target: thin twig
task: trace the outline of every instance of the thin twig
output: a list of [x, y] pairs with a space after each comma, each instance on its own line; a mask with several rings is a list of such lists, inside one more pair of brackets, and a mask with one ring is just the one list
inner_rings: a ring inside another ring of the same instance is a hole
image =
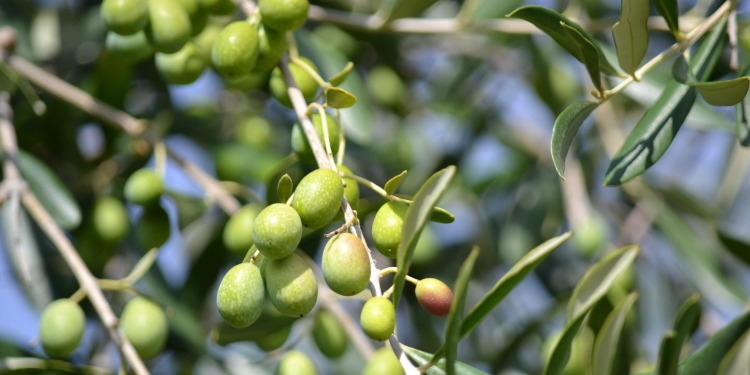
[[167, 147], [167, 152], [170, 158], [177, 162], [184, 171], [195, 181], [204, 188], [206, 195], [209, 199], [213, 199], [216, 203], [226, 214], [230, 216], [240, 208], [240, 204], [237, 199], [228, 192], [222, 185], [222, 184], [195, 165], [186, 160], [177, 154], [171, 149]]

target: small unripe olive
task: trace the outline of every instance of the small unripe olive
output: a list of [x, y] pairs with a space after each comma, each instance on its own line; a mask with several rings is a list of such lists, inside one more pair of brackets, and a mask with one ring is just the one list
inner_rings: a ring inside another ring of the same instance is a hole
[[271, 351], [275, 350], [279, 348], [285, 343], [289, 336], [291, 332], [292, 326], [288, 325], [277, 330], [262, 337], [258, 338], [254, 340], [258, 346], [260, 348], [265, 351]]
[[212, 62], [215, 69], [223, 76], [230, 79], [235, 79], [249, 74], [253, 68], [258, 56], [258, 32], [256, 27], [245, 21], [237, 21], [228, 25], [217, 35], [212, 48]]
[[127, 180], [124, 189], [124, 195], [127, 200], [133, 203], [143, 205], [150, 205], [157, 202], [164, 191], [164, 185], [162, 177], [152, 169], [143, 168], [134, 172]]
[[260, 210], [256, 205], [251, 204], [247, 204], [234, 213], [227, 222], [223, 232], [223, 241], [226, 247], [231, 251], [239, 253], [246, 253], [253, 244], [253, 224]]
[[118, 58], [128, 62], [135, 63], [146, 59], [153, 55], [154, 51], [152, 47], [149, 43], [144, 32], [140, 31], [134, 34], [124, 36], [111, 31], [107, 33], [105, 44], [108, 50], [118, 57]]
[[149, 22], [146, 28], [146, 35], [156, 51], [164, 53], [174, 53], [180, 50], [190, 38], [192, 31], [189, 15], [177, 0], [149, 0]]
[[161, 247], [170, 237], [171, 228], [168, 214], [161, 206], [157, 205], [145, 206], [143, 212], [140, 217], [135, 229], [136, 238], [139, 245], [144, 249], [148, 249]]
[[60, 358], [68, 357], [78, 346], [83, 336], [85, 325], [85, 316], [83, 311], [78, 304], [69, 299], [58, 299], [47, 306], [42, 313], [40, 321], [40, 342], [48, 356]]
[[253, 241], [262, 254], [271, 259], [279, 259], [289, 256], [298, 246], [302, 236], [302, 223], [299, 214], [291, 207], [287, 205], [279, 203], [275, 203], [264, 208], [257, 216], [253, 225]]
[[207, 64], [200, 54], [195, 46], [192, 42], [188, 42], [177, 52], [171, 54], [157, 53], [155, 60], [157, 69], [164, 80], [173, 84], [188, 84], [197, 80], [204, 70]]
[[136, 297], [128, 302], [123, 311], [120, 317], [120, 325], [127, 338], [136, 350], [140, 357], [144, 359], [153, 358], [163, 350], [168, 336], [168, 326], [166, 316], [160, 306], [142, 297]]
[[316, 314], [312, 332], [313, 338], [320, 351], [328, 358], [338, 358], [346, 351], [348, 344], [348, 338], [344, 329], [334, 315], [327, 310], [321, 309]]
[[263, 310], [265, 298], [265, 285], [260, 270], [255, 264], [249, 263], [240, 263], [231, 268], [222, 279], [217, 292], [217, 306], [221, 315], [228, 324], [237, 328], [243, 328], [251, 325], [259, 318]]
[[262, 117], [253, 115], [254, 116], [247, 116], [238, 122], [235, 128], [235, 135], [237, 140], [245, 145], [257, 147], [265, 147], [273, 143], [275, 135], [273, 128], [269, 121]]
[[191, 26], [191, 35], [194, 36], [198, 35], [204, 28], [207, 24], [208, 18], [208, 14], [205, 10], [201, 5], [199, 0], [177, 0], [180, 4], [185, 10], [190, 20]]
[[277, 65], [287, 48], [287, 42], [285, 33], [261, 26], [258, 32], [259, 42], [259, 51], [258, 58], [255, 65], [254, 70], [260, 73], [268, 73]]
[[144, 28], [148, 21], [148, 0], [103, 0], [100, 11], [102, 17], [110, 30], [121, 35], [130, 35], [136, 33]]
[[265, 267], [264, 273], [268, 295], [272, 303], [282, 314], [293, 317], [300, 317], [309, 313], [313, 308], [317, 300], [317, 283], [312, 270], [303, 258], [295, 253], [285, 258], [269, 261]]
[[115, 243], [120, 241], [126, 236], [130, 226], [129, 217], [126, 209], [121, 201], [113, 197], [105, 197], [100, 199], [95, 203], [92, 214], [94, 227], [99, 237], [110, 243]]
[[390, 201], [381, 206], [377, 212], [373, 221], [372, 228], [372, 236], [373, 242], [378, 250], [384, 255], [390, 258], [396, 258], [399, 244], [401, 240], [404, 220], [408, 207], [405, 203]]
[[[351, 178], [343, 178], [344, 185], [344, 195], [352, 209], [356, 209], [359, 201], [360, 193], [360, 189], [357, 181]], [[341, 174], [353, 174], [352, 170], [348, 167], [344, 165], [338, 165], [337, 168]]]
[[[299, 57], [299, 62], [293, 61], [289, 63], [289, 70], [294, 81], [306, 100], [314, 99], [320, 87], [314, 77], [298, 64], [304, 64], [317, 73], [317, 69], [312, 61], [304, 57]], [[288, 87], [285, 82], [280, 68], [275, 68], [272, 72], [269, 82], [269, 87], [271, 95], [282, 104], [291, 108], [292, 104], [287, 91]]]
[[390, 299], [381, 296], [377, 296], [369, 299], [364, 305], [360, 315], [360, 324], [364, 332], [372, 339], [382, 341], [388, 339], [394, 331], [396, 323], [396, 317], [395, 308]]
[[263, 23], [269, 27], [279, 31], [288, 31], [296, 29], [302, 26], [306, 22], [309, 5], [309, 0], [259, 0], [258, 5]]
[[417, 283], [415, 292], [417, 300], [424, 309], [432, 315], [441, 316], [445, 316], [449, 314], [451, 305], [453, 298], [453, 294], [450, 288], [440, 280], [432, 278], [426, 278], [421, 280]]
[[374, 99], [385, 106], [394, 107], [403, 103], [403, 98], [405, 91], [404, 85], [397, 73], [387, 66], [382, 65], [374, 68], [370, 71], [367, 83], [369, 92]]
[[[292, 129], [291, 138], [292, 149], [297, 155], [301, 161], [311, 164], [317, 164], [310, 144], [302, 129], [300, 124], [295, 124]], [[336, 119], [326, 112], [326, 124], [328, 132], [328, 138], [333, 156], [338, 152], [340, 132], [340, 125]], [[311, 116], [311, 120], [313, 124], [318, 137], [321, 141], [321, 145], [325, 148], [325, 144], [324, 131], [322, 117], [318, 112]]]
[[194, 37], [192, 41], [201, 57], [208, 63], [210, 63], [213, 44], [216, 38], [223, 28], [222, 25], [213, 22], [209, 22], [199, 34]]
[[360, 238], [350, 233], [342, 233], [331, 238], [328, 242], [324, 250], [322, 258], [322, 271], [326, 282], [330, 289], [336, 293], [346, 296], [352, 296], [364, 290], [368, 284], [371, 272], [371, 266], [366, 247]]
[[200, 0], [200, 3], [204, 9], [205, 9], [210, 13], [216, 15], [228, 15], [234, 12], [236, 6], [232, 0]]
[[324, 226], [329, 223], [340, 209], [343, 199], [344, 189], [342, 179], [335, 171], [325, 168], [321, 168], [313, 171], [302, 178], [295, 190], [291, 205], [296, 210], [300, 217], [302, 224], [311, 229], [316, 229]]
[[298, 350], [293, 350], [284, 354], [275, 372], [275, 375], [317, 375], [317, 371], [313, 362], [306, 354]]
[[398, 359], [390, 348], [386, 347], [382, 347], [376, 351], [368, 361], [361, 375], [403, 375], [404, 371]]

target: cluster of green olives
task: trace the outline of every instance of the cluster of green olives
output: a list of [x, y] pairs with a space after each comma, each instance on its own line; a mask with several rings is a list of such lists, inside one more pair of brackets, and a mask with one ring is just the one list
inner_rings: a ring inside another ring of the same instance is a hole
[[[70, 356], [80, 344], [84, 333], [85, 325], [85, 315], [79, 304], [70, 299], [65, 298], [54, 301], [47, 306], [42, 313], [40, 321], [39, 336], [40, 342], [46, 354], [54, 358], [65, 358]], [[163, 350], [168, 336], [168, 326], [166, 316], [160, 307], [147, 299], [141, 297], [137, 297], [132, 299], [127, 303], [120, 316], [120, 327], [128, 340], [142, 359], [152, 359]]]

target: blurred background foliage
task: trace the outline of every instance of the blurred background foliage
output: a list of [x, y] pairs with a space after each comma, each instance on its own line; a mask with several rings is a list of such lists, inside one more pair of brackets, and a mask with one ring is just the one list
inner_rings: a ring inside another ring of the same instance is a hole
[[[617, 358], [621, 375], [654, 368], [662, 335], [670, 328], [681, 302], [697, 292], [704, 313], [687, 346], [691, 352], [743, 310], [750, 287], [748, 217], [750, 213], [750, 187], [747, 176], [750, 153], [734, 138], [734, 113], [698, 102], [668, 153], [640, 178], [621, 187], [601, 187], [609, 160], [671, 72], [667, 63], [595, 111], [572, 146], [564, 181], [557, 176], [548, 153], [553, 120], [568, 104], [591, 96], [585, 69], [551, 40], [528, 25], [513, 22], [504, 32], [461, 32], [433, 33], [374, 31], [319, 17], [295, 33], [302, 54], [314, 61], [327, 78], [351, 60], [356, 68], [343, 86], [359, 98], [357, 106], [341, 111], [347, 138], [345, 162], [354, 172], [381, 185], [404, 169], [410, 171], [400, 191], [411, 195], [436, 169], [457, 164], [458, 173], [441, 205], [456, 215], [454, 224], [430, 224], [419, 244], [411, 276], [437, 277], [452, 285], [459, 267], [473, 244], [482, 249], [469, 289], [467, 305], [472, 306], [527, 250], [567, 229], [576, 234], [515, 289], [459, 347], [459, 359], [492, 374], [540, 373], [553, 341], [565, 324], [564, 310], [574, 286], [590, 265], [617, 247], [639, 243], [643, 249], [631, 270], [618, 282], [577, 337], [567, 374], [587, 374], [594, 333], [601, 327], [603, 318], [633, 289], [641, 294], [624, 329]], [[194, 85], [170, 86], [159, 77], [152, 57], [133, 62], [114, 55], [104, 47], [105, 31], [96, 0], [5, 0], [0, 3], [0, 24], [14, 27], [18, 35], [16, 53], [100, 99], [135, 116], [153, 121], [148, 136], [165, 140], [168, 147], [221, 180], [243, 201], [275, 202], [276, 179], [286, 172], [297, 182], [311, 167], [288, 159], [294, 113], [271, 99], [264, 88], [228, 88], [214, 72], [207, 70]], [[254, 340], [221, 345], [213, 341], [220, 321], [215, 305], [215, 290], [222, 274], [245, 255], [228, 252], [220, 239], [226, 216], [204, 198], [204, 191], [170, 160], [166, 170], [167, 194], [160, 203], [170, 216], [172, 232], [154, 267], [137, 286], [169, 308], [171, 332], [165, 353], [148, 362], [155, 374], [272, 372], [279, 353], [265, 353]], [[144, 252], [133, 233], [141, 214], [136, 206], [127, 207], [133, 224], [125, 242], [110, 245], [94, 238], [90, 214], [95, 200], [106, 195], [121, 198], [124, 181], [135, 170], [154, 162], [143, 142], [104, 125], [63, 101], [39, 91], [48, 111], [39, 117], [23, 94], [12, 97], [19, 148], [51, 170], [82, 212], [82, 221], [66, 228], [94, 275], [111, 278], [123, 277]], [[40, 309], [52, 299], [69, 296], [79, 287], [64, 262], [34, 224], [22, 222], [24, 246], [11, 251], [6, 219], [3, 233], [5, 248], [0, 263], [0, 356], [43, 354], [33, 345]], [[542, 4], [580, 22], [612, 54], [610, 26], [619, 18], [619, 0], [472, 1], [476, 8], [469, 23], [501, 18], [519, 5]], [[270, 318], [242, 337], [262, 338], [293, 323], [287, 344], [310, 353], [322, 374], [349, 374], [363, 367], [361, 356], [351, 344], [342, 360], [329, 360], [317, 351], [309, 334], [313, 321]], [[407, 285], [407, 303], [399, 304], [398, 331], [401, 342], [428, 352], [436, 350], [446, 322], [420, 310]], [[91, 363], [109, 367], [119, 359], [87, 302], [90, 320], [85, 340], [71, 360], [77, 364]], [[415, 9], [399, 9], [403, 17], [452, 18], [464, 3], [460, 0], [414, 1]], [[311, 3], [353, 15], [374, 13], [390, 1], [326, 0]], [[367, 236], [374, 211], [385, 200], [363, 187], [358, 212]], [[713, 1], [678, 2], [687, 26], [717, 6]], [[647, 60], [675, 42], [658, 21], [653, 22]], [[325, 242], [322, 230], [307, 234], [300, 247], [318, 260]], [[31, 280], [18, 273], [19, 251], [28, 256]], [[123, 307], [123, 296], [108, 293], [116, 312]], [[346, 299], [341, 306], [355, 313], [362, 302]], [[727, 56], [719, 62], [718, 76], [729, 71]], [[740, 4], [740, 45], [746, 41]], [[380, 266], [390, 261], [375, 254]]]

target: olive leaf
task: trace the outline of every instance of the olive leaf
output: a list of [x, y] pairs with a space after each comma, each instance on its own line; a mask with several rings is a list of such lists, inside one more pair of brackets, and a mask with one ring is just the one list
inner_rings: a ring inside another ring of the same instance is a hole
[[452, 375], [456, 374], [457, 351], [459, 342], [461, 338], [460, 333], [461, 323], [463, 316], [468, 284], [469, 283], [474, 265], [479, 254], [479, 247], [474, 246], [469, 255], [460, 268], [458, 275], [453, 288], [454, 297], [451, 306], [447, 321], [445, 332], [445, 349], [446, 371], [448, 375]]
[[676, 36], [679, 34], [679, 21], [677, 4], [677, 0], [654, 0], [654, 4], [656, 8], [665, 20], [669, 28], [671, 33]]
[[[736, 115], [735, 124], [735, 129], [736, 135], [741, 145], [746, 147], [750, 145], [750, 97], [745, 96], [743, 100], [735, 106], [735, 111]], [[744, 76], [750, 74], [750, 64], [746, 63], [740, 71], [740, 74]]]
[[279, 202], [284, 203], [288, 201], [291, 196], [294, 189], [294, 184], [291, 178], [288, 174], [284, 174], [284, 175], [280, 177], [277, 186], [277, 193], [279, 200]]
[[621, 4], [621, 9], [619, 21], [613, 26], [612, 32], [619, 64], [622, 69], [632, 76], [641, 62], [645, 55], [648, 47], [648, 30], [647, 25], [649, 14], [649, 0], [622, 0]]
[[455, 215], [443, 208], [436, 206], [431, 213], [429, 219], [431, 221], [439, 223], [448, 224], [452, 223], [455, 219]]
[[354, 66], [353, 62], [349, 61], [342, 70], [330, 78], [329, 83], [334, 86], [337, 86], [344, 82], [352, 70]]
[[750, 312], [746, 311], [712, 336], [703, 347], [682, 362], [678, 370], [679, 375], [692, 375], [715, 374], [722, 359], [750, 328]]
[[392, 195], [398, 188], [401, 184], [406, 176], [408, 170], [404, 170], [399, 174], [388, 180], [384, 186], [384, 190], [388, 195]]
[[697, 295], [693, 295], [684, 301], [678, 311], [673, 328], [666, 333], [660, 345], [660, 349], [657, 364], [657, 373], [660, 375], [673, 375], [677, 374], [678, 364], [684, 343], [696, 328], [700, 318], [701, 312], [700, 297]]
[[329, 107], [336, 108], [348, 108], [353, 106], [357, 103], [357, 98], [346, 90], [336, 87], [327, 87], [324, 92], [326, 102]]
[[556, 344], [549, 359], [545, 365], [543, 373], [545, 375], [558, 375], [562, 373], [569, 360], [572, 348], [573, 341], [578, 333], [587, 315], [588, 314], [581, 314], [575, 321], [569, 322]]
[[583, 63], [595, 87], [601, 92], [603, 89], [599, 64], [600, 52], [592, 39], [587, 39], [583, 33], [574, 27], [563, 22], [560, 22], [561, 27], [569, 37], [582, 60]]
[[616, 354], [618, 350], [618, 341], [628, 313], [639, 295], [635, 292], [628, 295], [610, 314], [606, 319], [597, 336], [594, 345], [592, 365], [594, 375], [606, 375], [612, 373]]
[[23, 177], [34, 194], [49, 213], [57, 225], [66, 230], [74, 229], [80, 225], [82, 217], [80, 209], [72, 194], [63, 183], [48, 166], [29, 153], [19, 150], [18, 157], [18, 167]]
[[744, 76], [728, 80], [708, 82], [693, 82], [688, 84], [692, 86], [697, 87], [698, 91], [706, 102], [712, 105], [719, 106], [732, 106], [741, 102], [745, 97], [750, 87], [750, 77]]
[[[405, 345], [401, 344], [402, 349], [413, 363], [418, 366], [423, 366], [429, 363], [434, 355]], [[455, 373], [459, 375], [486, 375], [488, 374], [465, 363], [456, 360], [455, 365]], [[424, 371], [424, 374], [429, 375], [443, 375], [447, 374], [446, 367], [446, 363], [445, 359], [440, 359], [437, 363], [431, 366]]]
[[553, 163], [558, 174], [564, 178], [565, 160], [571, 144], [583, 122], [598, 105], [598, 103], [589, 101], [580, 101], [569, 105], [557, 118], [553, 126], [551, 141], [551, 150]]

